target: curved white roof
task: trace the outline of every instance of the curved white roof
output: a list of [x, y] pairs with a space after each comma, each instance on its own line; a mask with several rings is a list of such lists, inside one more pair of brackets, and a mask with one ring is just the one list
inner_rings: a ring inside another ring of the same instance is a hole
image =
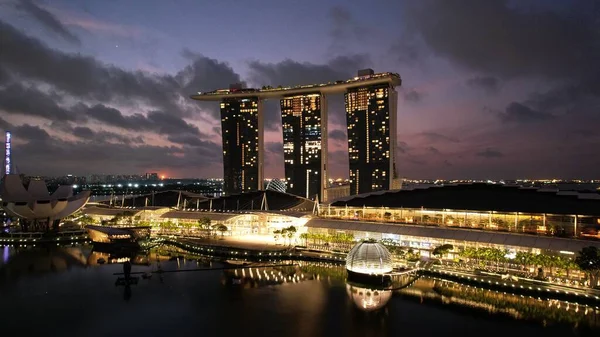
[[377, 242], [364, 241], [356, 244], [349, 252], [346, 259], [346, 267], [348, 270], [356, 273], [372, 275], [379, 275], [391, 272], [393, 268], [392, 263], [391, 255], [387, 249], [381, 244]]
[[38, 200], [49, 200], [50, 196], [46, 185], [44, 181], [40, 180], [31, 180], [28, 187], [28, 192], [31, 196], [32, 197]]
[[54, 220], [63, 218], [74, 213], [83, 207], [89, 199], [90, 195], [90, 191], [84, 191], [74, 196], [73, 197], [72, 186], [60, 186], [51, 196], [44, 182], [40, 180], [34, 180], [29, 183], [28, 189], [25, 188], [19, 175], [6, 175], [3, 180], [1, 194], [4, 208], [9, 215], [30, 220], [39, 219], [47, 219]]

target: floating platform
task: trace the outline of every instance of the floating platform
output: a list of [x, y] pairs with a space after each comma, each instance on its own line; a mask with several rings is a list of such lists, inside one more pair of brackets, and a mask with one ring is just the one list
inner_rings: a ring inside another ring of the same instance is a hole
[[375, 286], [384, 286], [382, 287], [390, 286], [392, 282], [390, 274], [364, 274], [351, 271], [347, 269], [348, 281], [353, 282], [359, 284]]
[[131, 277], [127, 279], [128, 278], [122, 277], [118, 277], [115, 283], [115, 286], [124, 286], [137, 285], [139, 278], [137, 277]]

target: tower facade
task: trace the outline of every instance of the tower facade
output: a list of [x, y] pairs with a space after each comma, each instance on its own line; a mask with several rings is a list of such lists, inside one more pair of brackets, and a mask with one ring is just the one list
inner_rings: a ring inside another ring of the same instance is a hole
[[347, 118], [350, 180], [350, 191], [352, 195], [381, 190], [395, 189], [397, 182], [397, 176], [395, 160], [396, 141], [397, 93], [389, 83], [383, 83], [374, 85], [349, 88], [345, 94], [346, 120]]
[[223, 191], [226, 195], [263, 189], [263, 165], [264, 159], [262, 107], [262, 101], [256, 97], [223, 99], [220, 106], [222, 134], [224, 180]]
[[5, 147], [3, 164], [3, 170], [4, 175], [8, 175], [12, 173], [11, 170], [12, 160], [11, 162], [12, 142], [12, 135], [10, 131], [6, 131], [5, 134]]
[[327, 105], [325, 96], [319, 93], [288, 96], [281, 99], [280, 103], [282, 118], [282, 124], [285, 174], [287, 187], [287, 192], [312, 199], [317, 195], [321, 201], [326, 186], [327, 178], [326, 170], [327, 160]]

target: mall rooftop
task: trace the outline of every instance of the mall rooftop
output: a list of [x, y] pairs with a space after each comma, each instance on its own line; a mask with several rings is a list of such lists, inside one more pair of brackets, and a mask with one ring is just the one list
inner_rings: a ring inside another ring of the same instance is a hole
[[418, 208], [448, 210], [492, 211], [511, 213], [517, 212], [526, 213], [600, 216], [600, 193], [586, 193], [561, 191], [495, 184], [474, 183], [476, 184], [461, 184], [391, 191], [383, 191], [343, 198], [334, 201], [331, 206], [343, 207], [410, 208]]

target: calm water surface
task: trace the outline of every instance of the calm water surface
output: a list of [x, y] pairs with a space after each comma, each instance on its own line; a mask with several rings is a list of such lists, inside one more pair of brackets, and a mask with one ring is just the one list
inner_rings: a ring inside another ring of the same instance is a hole
[[[122, 286], [116, 286], [114, 273], [123, 271], [120, 264], [97, 264], [98, 255], [89, 247], [58, 247], [51, 249], [17, 249], [0, 246], [0, 331], [28, 336], [46, 335], [59, 336], [189, 336], [404, 336], [449, 334], [459, 336], [480, 336], [487, 333], [496, 336], [575, 336], [598, 335], [598, 313], [592, 309], [571, 303], [524, 298], [432, 279], [419, 279], [403, 289], [392, 292], [368, 290], [345, 284], [343, 268], [315, 264], [298, 267], [256, 268], [249, 270], [168, 273], [141, 280], [128, 290]], [[149, 266], [133, 265], [133, 272], [155, 270], [159, 264], [163, 271], [203, 267], [197, 260], [180, 259], [154, 262]], [[242, 285], [230, 285], [236, 275], [245, 278]], [[363, 309], [378, 306], [382, 309], [369, 311]], [[217, 262], [211, 262], [212, 267], [222, 266]]]

